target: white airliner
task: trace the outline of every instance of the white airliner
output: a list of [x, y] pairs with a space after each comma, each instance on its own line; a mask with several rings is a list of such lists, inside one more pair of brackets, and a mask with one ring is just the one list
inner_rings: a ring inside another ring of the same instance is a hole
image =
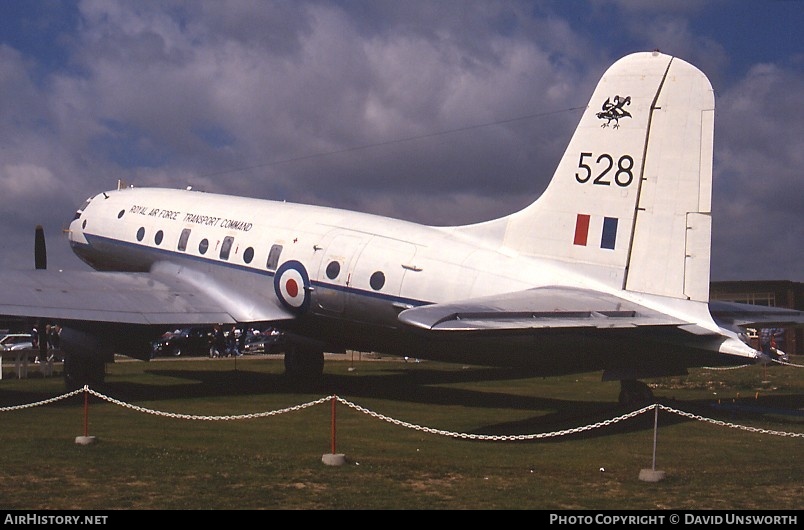
[[167, 328], [180, 325], [268, 323], [285, 331], [289, 341], [285, 358], [286, 374], [296, 378], [322, 375], [324, 352], [370, 351], [469, 364], [518, 367], [544, 375], [602, 370], [604, 379], [623, 381], [623, 400], [647, 396], [647, 387], [636, 379], [684, 373], [687, 367], [743, 364], [767, 359], [743, 340], [741, 325], [802, 324], [802, 312], [709, 302], [714, 95], [707, 77], [689, 63], [655, 51], [624, 56], [604, 73], [545, 193], [529, 206], [506, 217], [467, 226], [437, 227], [337, 209], [173, 189], [121, 187], [95, 195], [79, 208], [68, 230], [72, 248], [94, 271], [49, 271], [38, 260], [36, 270], [0, 273], [4, 288], [0, 313], [60, 322], [67, 382], [73, 386], [98, 382], [113, 352], [147, 359], [150, 340]]

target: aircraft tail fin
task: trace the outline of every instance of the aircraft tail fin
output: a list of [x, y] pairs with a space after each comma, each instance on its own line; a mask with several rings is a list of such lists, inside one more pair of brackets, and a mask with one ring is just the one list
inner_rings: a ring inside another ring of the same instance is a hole
[[580, 272], [619, 289], [700, 301], [708, 301], [711, 234], [711, 202], [714, 110], [714, 93], [706, 76], [691, 64], [656, 51], [628, 55], [612, 65], [603, 75], [544, 195], [523, 210], [491, 223], [503, 233], [503, 246], [520, 253], [563, 261]]

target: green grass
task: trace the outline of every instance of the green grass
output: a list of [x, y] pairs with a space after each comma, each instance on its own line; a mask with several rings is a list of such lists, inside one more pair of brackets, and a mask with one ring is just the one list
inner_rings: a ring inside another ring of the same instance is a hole
[[[336, 452], [346, 454], [345, 466], [324, 466], [321, 456], [332, 451], [330, 402], [268, 416], [238, 420], [204, 421], [149, 414], [95, 398], [90, 399], [87, 434], [97, 437], [95, 445], [76, 445], [75, 438], [84, 434], [83, 397], [75, 397], [39, 406], [0, 412], [0, 508], [17, 510], [290, 509], [801, 509], [804, 493], [802, 453], [804, 439], [736, 428], [660, 411], [656, 467], [667, 474], [662, 482], [639, 481], [639, 470], [653, 466], [653, 411], [594, 430], [540, 440], [496, 441], [459, 439], [391, 423], [338, 402], [336, 409]], [[281, 378], [282, 360], [264, 358], [114, 363], [108, 366], [104, 394], [133, 405], [174, 414], [225, 416], [278, 411], [334, 394], [369, 411], [418, 426], [446, 431], [497, 436], [553, 432], [602, 422], [631, 411], [617, 406], [618, 382], [601, 382], [599, 373], [549, 378], [531, 377], [509, 371], [395, 360], [327, 361], [323, 388], [306, 394], [290, 392]], [[659, 403], [704, 418], [756, 429], [804, 434], [804, 372], [793, 365], [723, 371], [697, 370], [685, 377], [649, 380]], [[24, 405], [64, 394], [60, 377], [11, 380], [8, 371], [0, 383], [0, 408]], [[766, 408], [762, 410], [726, 408], [733, 404]]]

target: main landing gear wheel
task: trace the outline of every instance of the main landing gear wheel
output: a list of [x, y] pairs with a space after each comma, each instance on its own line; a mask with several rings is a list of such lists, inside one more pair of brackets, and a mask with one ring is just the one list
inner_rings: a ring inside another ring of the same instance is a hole
[[648, 385], [643, 382], [636, 380], [620, 380], [621, 388], [619, 396], [619, 404], [623, 406], [642, 406], [650, 404], [654, 402], [654, 396]]
[[323, 381], [324, 355], [322, 351], [314, 351], [308, 350], [298, 347], [289, 347], [284, 354], [285, 377], [294, 387], [306, 389], [316, 388], [320, 386]]
[[105, 378], [105, 363], [89, 356], [64, 353], [63, 374], [66, 388], [70, 391], [76, 390], [82, 388], [86, 385], [93, 390], [98, 390], [103, 385]]

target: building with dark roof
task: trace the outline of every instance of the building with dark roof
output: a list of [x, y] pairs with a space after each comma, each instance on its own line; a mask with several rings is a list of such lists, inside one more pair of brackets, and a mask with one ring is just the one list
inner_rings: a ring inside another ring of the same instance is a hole
[[[752, 280], [750, 281], [719, 281], [710, 283], [710, 299], [774, 307], [780, 307], [804, 311], [804, 283], [784, 280]], [[804, 330], [799, 327], [786, 327], [784, 331], [784, 344], [777, 344], [780, 349], [791, 355], [804, 355]]]

